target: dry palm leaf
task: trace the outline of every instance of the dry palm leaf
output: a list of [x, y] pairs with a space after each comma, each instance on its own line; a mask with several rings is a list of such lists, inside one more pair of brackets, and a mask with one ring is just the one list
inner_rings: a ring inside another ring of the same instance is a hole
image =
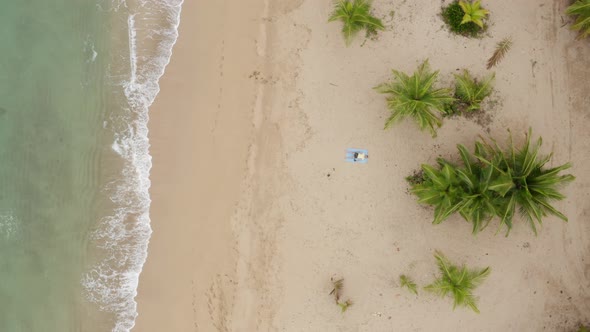
[[338, 303], [339, 300], [341, 295], [341, 291], [343, 287], [343, 283], [344, 279], [337, 279], [331, 278], [331, 281], [333, 285], [333, 288], [329, 295], [334, 295], [336, 303]]
[[487, 63], [487, 69], [489, 69], [493, 67], [499, 63], [510, 49], [512, 45], [512, 40], [510, 37], [506, 37], [508, 38], [505, 38], [497, 44], [496, 48], [493, 54], [490, 58]]

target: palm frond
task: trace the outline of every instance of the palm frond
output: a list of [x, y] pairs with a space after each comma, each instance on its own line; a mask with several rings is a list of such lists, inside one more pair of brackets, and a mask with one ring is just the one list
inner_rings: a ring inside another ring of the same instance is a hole
[[333, 287], [332, 291], [328, 294], [334, 296], [336, 302], [338, 303], [339, 300], [341, 296], [341, 292], [343, 288], [343, 284], [344, 278], [338, 279], [331, 278], [331, 280]]
[[585, 38], [590, 36], [590, 0], [577, 0], [571, 5], [567, 8], [565, 14], [576, 17], [574, 24], [571, 27], [572, 30], [576, 30], [579, 32], [578, 39]]
[[512, 46], [513, 43], [511, 37], [507, 37], [503, 39], [496, 45], [496, 48], [493, 54], [488, 60], [487, 65], [487, 69], [490, 69], [498, 64], [505, 56]]
[[418, 295], [417, 286], [415, 282], [409, 277], [408, 277], [405, 275], [400, 275], [399, 279], [400, 281], [400, 285], [401, 287], [405, 287], [412, 293], [416, 295]]
[[418, 202], [422, 204], [427, 204], [435, 206], [435, 210], [433, 223], [438, 224], [442, 222], [452, 214], [460, 209], [462, 205], [463, 188], [461, 186], [460, 180], [457, 176], [456, 172], [456, 168], [449, 163], [445, 163], [440, 170], [436, 169], [429, 165], [422, 165], [424, 181], [413, 186], [411, 190], [418, 198]]
[[[464, 219], [472, 224], [472, 231], [474, 235], [488, 226], [490, 220], [498, 213], [499, 203], [490, 188], [496, 184], [493, 179], [497, 177], [497, 172], [493, 167], [478, 163], [464, 162], [465, 167], [461, 169], [457, 169], [457, 173], [463, 185], [463, 195], [462, 200], [463, 204], [459, 212]], [[459, 146], [462, 155], [465, 155], [464, 159], [469, 158], [468, 160], [474, 159], [463, 146]]]
[[349, 299], [343, 302], [341, 300], [340, 302], [341, 294], [342, 293], [344, 278], [336, 279], [333, 277], [330, 279], [333, 287], [332, 291], [328, 294], [334, 296], [335, 302], [341, 309], [341, 312], [344, 312], [354, 303]]

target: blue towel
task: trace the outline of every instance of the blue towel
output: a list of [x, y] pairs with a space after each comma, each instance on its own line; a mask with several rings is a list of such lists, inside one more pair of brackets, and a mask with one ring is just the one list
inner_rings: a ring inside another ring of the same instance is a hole
[[[364, 149], [356, 149], [350, 148], [346, 150], [346, 156], [345, 161], [350, 162], [356, 163], [360, 163], [364, 164], [368, 162], [368, 150]], [[355, 159], [354, 156], [355, 153], [364, 154], [366, 157], [363, 159]]]

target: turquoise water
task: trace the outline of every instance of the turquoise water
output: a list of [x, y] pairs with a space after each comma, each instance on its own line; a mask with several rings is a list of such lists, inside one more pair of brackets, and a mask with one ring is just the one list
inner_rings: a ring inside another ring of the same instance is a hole
[[170, 56], [170, 50], [176, 38], [180, 1], [66, 0], [30, 0], [26, 1], [5, 1], [0, 12], [0, 44], [2, 48], [0, 59], [0, 331], [18, 332], [23, 331], [63, 332], [72, 331], [126, 331], [133, 326], [137, 280], [146, 256], [147, 242], [151, 232], [149, 225], [149, 170], [151, 166], [147, 136], [148, 107], [158, 91], [157, 82]]

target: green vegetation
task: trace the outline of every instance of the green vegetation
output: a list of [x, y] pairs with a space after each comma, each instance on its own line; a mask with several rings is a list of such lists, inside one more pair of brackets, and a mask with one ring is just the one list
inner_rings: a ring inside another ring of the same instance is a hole
[[[421, 164], [421, 169], [406, 178], [419, 203], [434, 206], [433, 223], [438, 225], [456, 213], [472, 225], [472, 233], [476, 234], [486, 228], [495, 217], [499, 220], [498, 231], [505, 228], [507, 237], [512, 229], [517, 211], [536, 235], [537, 228], [548, 215], [553, 215], [567, 222], [567, 217], [550, 204], [565, 198], [559, 189], [575, 179], [574, 175], [561, 173], [571, 167], [570, 163], [548, 168], [552, 155], [541, 155], [542, 138], [531, 142], [532, 132], [530, 128], [523, 144], [515, 146], [511, 133], [506, 147], [502, 147], [493, 139], [488, 141], [482, 138], [476, 141], [472, 152], [461, 144], [457, 145], [459, 156], [454, 160], [437, 158], [437, 165]], [[392, 69], [392, 79], [375, 87], [375, 91], [386, 95], [387, 107], [391, 113], [384, 125], [385, 129], [402, 120], [410, 118], [416, 122], [421, 130], [427, 130], [434, 138], [444, 115], [481, 110], [482, 104], [492, 93], [495, 74], [490, 74], [484, 77], [473, 77], [467, 69], [455, 75], [455, 88], [453, 96], [451, 90], [437, 87], [439, 71], [432, 71], [426, 59], [413, 73], [409, 74]], [[441, 297], [453, 297], [453, 310], [458, 306], [466, 307], [478, 313], [477, 300], [473, 292], [490, 274], [490, 268], [474, 269], [452, 264], [441, 252], [436, 251], [434, 255], [441, 275], [424, 289]], [[344, 24], [342, 30], [347, 46], [360, 31], [365, 30], [368, 37], [384, 29], [383, 23], [371, 14], [371, 0], [338, 0], [328, 22], [340, 21]], [[456, 0], [442, 9], [442, 16], [452, 32], [469, 37], [477, 37], [486, 30], [489, 11], [481, 7], [481, 0]], [[572, 29], [579, 30], [581, 39], [590, 35], [590, 0], [577, 0], [565, 12], [577, 17]], [[512, 47], [512, 39], [508, 37], [497, 43], [493, 54], [487, 61], [487, 69], [494, 67], [503, 59]], [[343, 279], [331, 278], [333, 288], [330, 293], [341, 312], [345, 312], [353, 303], [350, 299], [342, 300]], [[399, 278], [399, 286], [418, 296], [418, 285], [409, 277], [403, 273]], [[582, 325], [578, 331], [588, 331]], [[392, 10], [389, 17], [395, 17]]]
[[464, 265], [460, 267], [452, 264], [443, 254], [437, 251], [435, 255], [440, 271], [442, 275], [431, 284], [424, 288], [442, 297], [451, 296], [454, 300], [453, 308], [460, 306], [468, 307], [477, 313], [479, 313], [476, 303], [476, 299], [472, 293], [475, 288], [490, 274], [490, 268], [481, 269], [468, 269]]
[[400, 281], [400, 286], [403, 287], [407, 288], [410, 292], [416, 295], [418, 295], [417, 286], [415, 282], [409, 277], [408, 277], [405, 275], [400, 275], [399, 279]]
[[590, 0], [577, 0], [571, 5], [566, 9], [566, 14], [577, 17], [574, 23], [571, 27], [571, 29], [579, 31], [578, 38], [585, 38], [590, 36]]
[[[447, 6], [442, 9], [442, 16], [444, 21], [450, 28], [451, 32], [462, 35], [468, 37], [476, 37], [486, 29], [486, 25], [482, 23], [482, 27], [473, 21], [473, 18], [478, 19], [477, 13], [475, 17], [469, 16], [466, 18], [471, 21], [464, 21], [467, 15], [467, 14], [462, 8], [461, 4], [457, 1], [456, 1]], [[482, 18], [477, 21], [482, 22], [483, 18]]]
[[463, 145], [457, 145], [463, 164], [462, 168], [442, 158], [438, 159], [439, 168], [428, 165], [421, 165], [424, 172], [424, 182], [412, 186], [411, 191], [418, 196], [419, 203], [435, 206], [433, 223], [439, 224], [456, 211], [466, 220], [472, 224], [474, 234], [485, 228], [495, 215], [500, 219], [499, 227], [506, 226], [508, 235], [512, 227], [517, 208], [536, 235], [536, 222], [542, 224], [542, 218], [550, 214], [567, 221], [566, 217], [549, 203], [566, 198], [557, 189], [575, 179], [571, 174], [559, 175], [560, 172], [571, 167], [570, 163], [547, 169], [543, 168], [551, 159], [552, 155], [543, 156], [538, 153], [543, 140], [539, 138], [533, 146], [531, 142], [531, 131], [529, 130], [525, 143], [519, 150], [514, 146], [511, 135], [508, 149], [502, 150], [496, 142], [488, 143], [484, 139], [475, 143], [475, 151], [472, 155]]
[[493, 90], [493, 82], [495, 77], [494, 73], [489, 75], [480, 80], [472, 76], [466, 69], [460, 74], [455, 74], [455, 89], [453, 102], [449, 103], [445, 106], [445, 115], [447, 116], [480, 110], [482, 101], [489, 96], [490, 96]]
[[580, 329], [579, 327], [578, 332], [589, 332], [588, 328], [587, 328], [584, 326], [580, 326]]
[[416, 120], [421, 130], [429, 130], [434, 138], [436, 135], [436, 129], [441, 126], [441, 121], [436, 112], [441, 113], [445, 113], [445, 105], [454, 101], [448, 89], [438, 89], [434, 88], [439, 71], [431, 72], [429, 66], [428, 61], [426, 59], [411, 76], [396, 70], [392, 71], [394, 77], [393, 81], [381, 84], [375, 88], [379, 93], [390, 95], [387, 97], [388, 107], [391, 111], [391, 115], [387, 120], [385, 124], [386, 129], [399, 120], [410, 117]]
[[337, 302], [338, 306], [341, 308], [341, 312], [344, 312], [354, 303], [349, 299], [343, 302]]
[[455, 95], [456, 101], [453, 106], [453, 111], [465, 111], [467, 112], [481, 109], [481, 104], [485, 98], [491, 94], [493, 90], [492, 86], [495, 76], [494, 74], [491, 74], [481, 80], [478, 80], [470, 75], [469, 71], [465, 70], [460, 74], [455, 74], [456, 83], [455, 86]]
[[458, 149], [465, 168], [460, 168], [456, 169], [457, 175], [461, 180], [463, 187], [461, 205], [459, 211], [460, 215], [466, 220], [472, 223], [472, 233], [476, 233], [485, 228], [491, 219], [496, 215], [498, 208], [501, 204], [502, 198], [498, 197], [493, 189], [495, 184], [493, 180], [496, 175], [494, 167], [482, 167], [463, 145], [458, 145]]
[[422, 165], [425, 180], [420, 184], [413, 186], [412, 192], [417, 195], [419, 199], [418, 203], [431, 205], [435, 207], [433, 224], [439, 224], [460, 208], [464, 196], [461, 183], [456, 171], [456, 167], [440, 158], [439, 160], [440, 166], [440, 170], [428, 165]]
[[463, 11], [464, 15], [461, 22], [462, 25], [468, 23], [472, 22], [479, 26], [482, 30], [484, 27], [484, 23], [483, 21], [489, 13], [489, 11], [481, 8], [481, 1], [479, 0], [473, 2], [460, 0], [459, 5]]
[[340, 20], [343, 24], [342, 32], [344, 36], [346, 44], [349, 45], [353, 38], [362, 30], [366, 30], [367, 36], [375, 35], [378, 30], [384, 30], [385, 28], [381, 20], [371, 15], [371, 3], [367, 0], [340, 0], [336, 5], [334, 11], [328, 21], [330, 22]]
[[344, 312], [354, 303], [349, 299], [345, 301], [340, 301], [342, 289], [343, 289], [343, 283], [344, 279], [337, 279], [331, 278], [331, 280], [333, 288], [329, 295], [333, 295], [335, 300], [335, 303], [341, 308], [341, 312]]
[[495, 66], [503, 59], [506, 54], [510, 49], [512, 45], [512, 40], [509, 36], [500, 41], [496, 46], [496, 48], [493, 54], [488, 60], [487, 65], [487, 69], [490, 69]]
[[531, 146], [531, 133], [530, 129], [524, 145], [519, 151], [515, 148], [511, 137], [508, 151], [501, 150], [497, 144], [490, 145], [485, 141], [476, 148], [476, 157], [485, 165], [492, 166], [499, 172], [499, 176], [490, 186], [490, 190], [494, 191], [503, 198], [500, 211], [501, 223], [506, 225], [510, 229], [512, 225], [512, 220], [518, 205], [520, 213], [536, 234], [535, 219], [540, 225], [543, 217], [550, 213], [567, 222], [568, 218], [549, 204], [554, 200], [561, 200], [566, 198], [556, 189], [560, 186], [576, 179], [571, 174], [559, 175], [559, 172], [570, 168], [571, 164], [567, 163], [557, 167], [546, 169], [542, 169], [551, 159], [552, 155], [543, 156], [538, 153], [542, 143], [541, 137]]

